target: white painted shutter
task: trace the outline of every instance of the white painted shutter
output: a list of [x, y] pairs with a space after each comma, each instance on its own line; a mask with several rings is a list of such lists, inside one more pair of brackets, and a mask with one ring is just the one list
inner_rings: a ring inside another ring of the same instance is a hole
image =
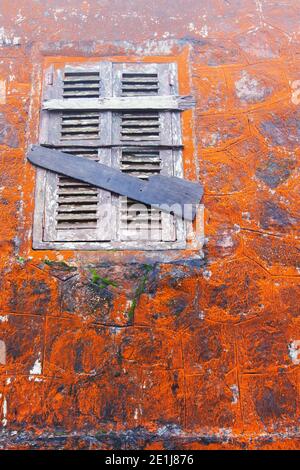
[[[170, 148], [173, 144], [172, 123], [172, 112], [144, 111], [128, 111], [113, 114], [113, 143], [120, 146], [118, 150], [114, 152], [117, 167], [127, 174], [147, 180], [150, 175], [159, 174], [173, 176], [174, 172], [173, 152]], [[118, 233], [120, 240], [152, 242], [176, 241], [176, 231], [174, 217], [149, 206], [142, 205], [123, 196], [118, 198], [119, 202], [119, 226]], [[137, 100], [142, 96], [159, 96], [172, 94], [171, 77], [169, 64], [122, 63], [113, 65], [113, 96], [135, 96]], [[170, 146], [168, 150], [162, 146]]]
[[[47, 172], [46, 179], [45, 211], [43, 241], [110, 241], [115, 234], [115, 227], [111, 214], [111, 194], [107, 191], [96, 188], [73, 179]], [[109, 148], [99, 149], [100, 146], [111, 144], [111, 113], [85, 110], [79, 108], [78, 110], [45, 112], [42, 121], [42, 144], [59, 149], [65, 152], [111, 165], [111, 152]], [[59, 69], [54, 73], [53, 84], [46, 86], [46, 98], [93, 98], [101, 96], [111, 96], [111, 63], [102, 63], [68, 67], [63, 70]]]

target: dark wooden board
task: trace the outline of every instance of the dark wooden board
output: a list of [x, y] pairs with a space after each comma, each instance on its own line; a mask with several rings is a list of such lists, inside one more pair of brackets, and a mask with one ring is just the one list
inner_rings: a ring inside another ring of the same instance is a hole
[[142, 203], [156, 207], [160, 209], [164, 212], [172, 213], [187, 220], [193, 220], [195, 216], [197, 207], [201, 199], [203, 192], [202, 186], [198, 183], [193, 183], [180, 178], [155, 175], [150, 177], [148, 181], [144, 181], [138, 178], [124, 174], [120, 171], [109, 166], [80, 157], [67, 154], [56, 150], [35, 145], [33, 145], [27, 155], [28, 160], [32, 163], [48, 170], [74, 178], [90, 184], [127, 197]]

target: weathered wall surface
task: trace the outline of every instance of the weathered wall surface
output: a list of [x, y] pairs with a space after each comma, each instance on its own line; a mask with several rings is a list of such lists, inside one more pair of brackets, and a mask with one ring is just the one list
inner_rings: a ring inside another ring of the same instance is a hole
[[[299, 225], [300, 91], [300, 3], [296, 0], [163, 0], [25, 1], [0, 1], [0, 203], [1, 218], [0, 415], [1, 423], [0, 446], [6, 448], [229, 448], [299, 448], [299, 372], [300, 354], [299, 265]], [[43, 56], [119, 56], [171, 55], [183, 50], [188, 52], [189, 85], [197, 101], [192, 129], [185, 130], [192, 136], [199, 174], [205, 190], [205, 242], [202, 259], [192, 254], [184, 255], [175, 262], [153, 262], [136, 254], [51, 252], [31, 250], [31, 235], [34, 186], [34, 171], [25, 160], [26, 145], [34, 138], [38, 107], [32, 98], [41, 84], [35, 82]], [[91, 269], [112, 283], [98, 287]]]

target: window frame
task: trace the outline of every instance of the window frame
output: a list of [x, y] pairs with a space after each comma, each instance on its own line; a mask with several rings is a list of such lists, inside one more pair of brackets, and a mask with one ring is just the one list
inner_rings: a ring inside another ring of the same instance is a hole
[[[49, 179], [49, 172], [38, 167], [36, 177], [35, 206], [34, 214], [33, 235], [33, 249], [83, 250], [136, 250], [140, 251], [153, 250], [173, 250], [186, 248], [187, 240], [187, 234], [191, 229], [192, 223], [174, 217], [176, 228], [176, 241], [160, 241], [126, 240], [97, 241], [91, 237], [81, 241], [75, 240], [45, 240], [44, 237], [46, 223], [53, 226], [55, 221], [51, 217], [46, 220], [47, 214], [47, 200], [45, 196], [45, 191], [53, 191], [54, 180], [58, 176], [51, 174], [52, 182], [51, 186], [47, 182]], [[172, 122], [172, 144], [175, 146], [181, 146], [181, 120], [180, 113], [173, 113], [169, 114]], [[173, 147], [172, 152], [174, 176], [183, 177], [183, 160], [182, 149]], [[42, 145], [47, 142], [49, 125], [49, 118], [50, 114], [41, 110], [39, 141]], [[174, 88], [174, 93], [178, 93], [176, 77], [177, 77], [177, 64], [173, 62], [164, 63], [169, 66], [170, 75]], [[49, 99], [53, 97], [48, 91], [52, 87], [43, 86], [43, 99]], [[49, 83], [49, 77], [53, 76], [53, 65], [46, 72], [45, 77], [46, 83]], [[83, 70], [87, 70], [87, 67], [93, 68], [96, 64], [88, 63], [81, 66]], [[79, 64], [74, 63], [63, 66], [66, 67], [77, 68]], [[117, 225], [115, 228], [115, 235], [119, 234]], [[114, 150], [111, 150], [111, 161]], [[114, 120], [110, 119], [113, 126], [114, 126]], [[116, 62], [117, 65], [120, 69], [120, 63]], [[111, 112], [106, 112], [107, 116]], [[116, 204], [116, 201], [112, 202], [112, 204]], [[109, 63], [113, 65], [114, 61]]]

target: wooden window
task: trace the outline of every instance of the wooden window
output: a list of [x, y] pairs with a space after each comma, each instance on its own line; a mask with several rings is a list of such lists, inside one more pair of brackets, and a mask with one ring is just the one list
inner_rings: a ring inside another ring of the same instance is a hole
[[[120, 63], [102, 62], [97, 64], [73, 65], [47, 72], [42, 101], [55, 100], [59, 103], [73, 102], [68, 109], [63, 106], [52, 109], [43, 108], [41, 112], [40, 144], [74, 155], [100, 162], [147, 181], [150, 175], [157, 174], [182, 177], [181, 130], [180, 113], [175, 111], [134, 109], [116, 110], [112, 109], [94, 110], [91, 101], [101, 97], [134, 98], [134, 103], [138, 103], [146, 97], [151, 101], [155, 97], [166, 97], [178, 94], [176, 63]], [[34, 248], [81, 249], [167, 249], [184, 248], [186, 240], [185, 222], [179, 218], [109, 192], [72, 179], [39, 169], [37, 177], [35, 214], [34, 221]]]

